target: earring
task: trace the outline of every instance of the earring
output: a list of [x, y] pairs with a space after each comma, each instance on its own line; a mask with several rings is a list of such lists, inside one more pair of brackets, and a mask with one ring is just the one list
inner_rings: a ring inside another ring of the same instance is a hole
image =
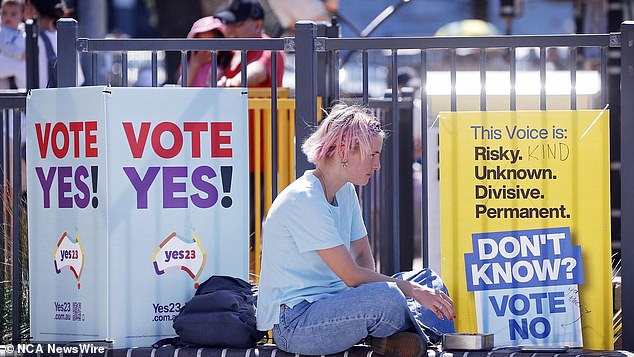
[[347, 160], [343, 160], [342, 159], [341, 164], [343, 168], [347, 168], [348, 166], [348, 162]]

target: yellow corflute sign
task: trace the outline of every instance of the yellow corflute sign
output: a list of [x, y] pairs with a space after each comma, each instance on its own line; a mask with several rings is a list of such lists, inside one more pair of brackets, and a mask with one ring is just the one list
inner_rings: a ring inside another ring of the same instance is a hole
[[[474, 332], [486, 325], [508, 344], [539, 344], [568, 341], [554, 336], [580, 321], [584, 348], [613, 349], [610, 223], [609, 180], [609, 111], [581, 110], [573, 111], [457, 112], [439, 114], [440, 146], [440, 186], [442, 275], [456, 305], [458, 332]], [[581, 343], [581, 338], [570, 328], [575, 343]]]

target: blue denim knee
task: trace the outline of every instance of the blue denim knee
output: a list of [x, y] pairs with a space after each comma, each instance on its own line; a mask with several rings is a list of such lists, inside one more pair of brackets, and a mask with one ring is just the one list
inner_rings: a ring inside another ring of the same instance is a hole
[[[455, 328], [452, 320], [439, 320], [434, 313], [426, 309], [412, 299], [407, 299], [396, 284], [391, 282], [376, 282], [362, 285], [314, 302], [303, 301], [291, 308], [285, 305], [281, 305], [279, 321], [273, 328], [273, 337], [279, 348], [287, 352], [311, 355], [334, 354], [350, 348], [368, 335], [376, 337], [386, 337], [398, 332], [413, 329], [426, 341], [435, 342], [442, 333], [454, 332]], [[426, 269], [418, 272], [399, 273], [395, 276], [401, 279], [413, 281], [432, 288], [446, 290], [439, 276], [433, 271]]]
[[367, 336], [384, 337], [409, 329], [412, 325], [405, 297], [395, 283], [382, 282], [366, 284], [311, 303], [304, 301], [291, 308], [285, 305], [281, 305], [279, 321], [273, 328], [273, 337], [279, 348], [288, 352], [312, 355], [330, 354], [340, 352], [349, 348]]

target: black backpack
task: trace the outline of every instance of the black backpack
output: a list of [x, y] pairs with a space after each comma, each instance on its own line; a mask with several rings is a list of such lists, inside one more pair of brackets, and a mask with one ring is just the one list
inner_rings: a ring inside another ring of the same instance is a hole
[[198, 287], [195, 294], [184, 306], [173, 322], [173, 326], [179, 338], [171, 343], [178, 346], [202, 347], [241, 348], [247, 348], [254, 347], [266, 334], [256, 329], [256, 299], [253, 286], [241, 279], [227, 276], [212, 276]]

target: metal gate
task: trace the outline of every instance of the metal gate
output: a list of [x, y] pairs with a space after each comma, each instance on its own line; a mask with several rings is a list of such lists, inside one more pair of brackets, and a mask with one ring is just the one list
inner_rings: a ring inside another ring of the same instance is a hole
[[[374, 51], [387, 51], [388, 66], [391, 70], [388, 78], [392, 91], [387, 107], [383, 106], [385, 124], [391, 128], [392, 157], [382, 158], [391, 161], [391, 171], [373, 185], [368, 185], [361, 194], [366, 222], [377, 222], [380, 227], [376, 234], [390, 239], [377, 242], [391, 248], [381, 253], [381, 271], [388, 273], [401, 268], [400, 245], [403, 241], [399, 219], [401, 212], [398, 193], [402, 191], [399, 173], [403, 163], [399, 159], [400, 141], [407, 140], [400, 132], [399, 118], [403, 100], [394, 92], [398, 85], [399, 52], [413, 50], [418, 60], [416, 65], [421, 91], [417, 99], [420, 103], [420, 117], [423, 124], [429, 123], [430, 114], [427, 109], [431, 104], [432, 95], [426, 91], [433, 73], [429, 68], [432, 55], [438, 50], [447, 52], [449, 88], [449, 111], [461, 110], [460, 95], [457, 90], [460, 84], [459, 52], [464, 49], [476, 52], [478, 58], [479, 110], [491, 109], [486, 84], [489, 75], [487, 57], [492, 48], [502, 50], [508, 67], [508, 110], [518, 110], [518, 72], [517, 49], [536, 48], [539, 59], [539, 101], [532, 109], [545, 110], [550, 108], [546, 86], [548, 71], [547, 52], [552, 48], [565, 48], [568, 54], [569, 110], [584, 107], [591, 109], [603, 108], [607, 104], [607, 60], [609, 47], [621, 47], [621, 160], [620, 164], [621, 186], [621, 252], [623, 259], [623, 296], [629, 296], [633, 285], [629, 279], [634, 279], [634, 264], [626, 259], [634, 253], [631, 238], [634, 234], [634, 191], [628, 189], [628, 184], [634, 181], [634, 143], [626, 136], [634, 130], [634, 105], [630, 93], [634, 93], [634, 22], [623, 23], [621, 34], [536, 36], [459, 37], [437, 38], [424, 37], [408, 38], [365, 38], [359, 39], [323, 37], [332, 33], [312, 23], [301, 22], [296, 25], [295, 38], [253, 40], [249, 39], [193, 40], [165, 39], [158, 40], [142, 39], [112, 40], [78, 38], [78, 26], [74, 20], [59, 20], [58, 77], [60, 87], [77, 86], [76, 74], [80, 55], [89, 58], [93, 69], [98, 67], [97, 52], [110, 51], [120, 52], [123, 69], [121, 82], [127, 86], [127, 52], [132, 51], [151, 51], [152, 85], [157, 86], [158, 51], [180, 51], [184, 74], [187, 70], [186, 55], [189, 50], [210, 50], [214, 59], [218, 50], [241, 50], [244, 59], [248, 50], [282, 51], [294, 54], [295, 66], [295, 153], [316, 122], [317, 98], [321, 96], [326, 107], [334, 101], [356, 101], [371, 106], [374, 99], [370, 97], [370, 54]], [[579, 103], [577, 89], [579, 55], [586, 48], [597, 48], [600, 54], [597, 71], [600, 85], [597, 103]], [[339, 58], [343, 51], [359, 51], [361, 55], [362, 90], [354, 94], [341, 92]], [[428, 170], [434, 159], [424, 150], [421, 158], [422, 170], [421, 215], [422, 227], [428, 227], [430, 212]], [[370, 209], [371, 198], [377, 195], [393, 202], [390, 212], [373, 215]], [[422, 229], [422, 265], [429, 265], [429, 231]], [[625, 322], [623, 326], [624, 348], [634, 348], [634, 328]], [[623, 321], [634, 321], [634, 305], [623, 302]], [[295, 175], [302, 172], [310, 166], [301, 155], [295, 155]], [[276, 136], [277, 130], [272, 129], [273, 172], [277, 172]], [[277, 90], [271, 93], [271, 118], [277, 118]], [[423, 144], [432, 140], [426, 125], [421, 125], [420, 134]], [[97, 76], [94, 70], [86, 76], [95, 85]], [[274, 198], [279, 188], [275, 180], [270, 189]], [[243, 59], [242, 83], [246, 83], [246, 65]], [[384, 217], [388, 217], [389, 225], [382, 224]]]

